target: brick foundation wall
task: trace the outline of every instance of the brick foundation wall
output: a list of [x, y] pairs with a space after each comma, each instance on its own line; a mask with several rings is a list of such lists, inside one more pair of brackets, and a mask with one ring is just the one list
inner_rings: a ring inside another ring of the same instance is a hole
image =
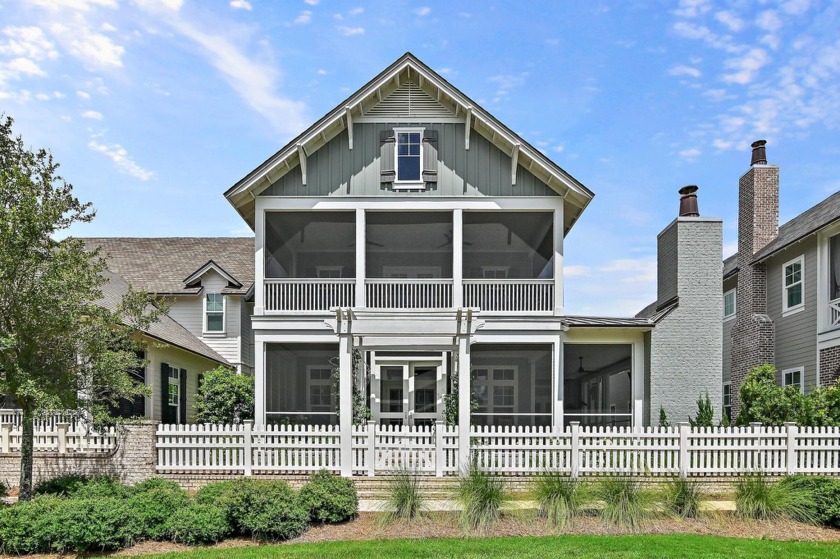
[[[77, 473], [87, 475], [108, 475], [130, 485], [155, 476], [155, 470], [157, 457], [155, 452], [157, 421], [123, 426], [118, 437], [117, 448], [109, 453], [34, 453], [33, 478], [34, 484], [67, 473]], [[20, 453], [0, 453], [0, 481], [5, 482], [8, 487], [17, 487], [20, 479]]]
[[840, 378], [840, 346], [833, 347], [820, 350], [819, 355], [819, 385], [822, 387], [834, 386]]

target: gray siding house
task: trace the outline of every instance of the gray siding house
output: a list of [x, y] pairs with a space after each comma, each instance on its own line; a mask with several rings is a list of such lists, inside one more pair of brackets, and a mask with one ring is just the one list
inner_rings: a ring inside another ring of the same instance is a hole
[[758, 141], [753, 144], [751, 167], [741, 178], [739, 184], [739, 203], [738, 252], [724, 261], [723, 278], [724, 305], [723, 368], [723, 398], [733, 414], [737, 414], [740, 407], [738, 392], [746, 374], [752, 367], [765, 363], [776, 364], [779, 385], [793, 385], [804, 391], [832, 384], [840, 377], [840, 191], [779, 227], [779, 167], [767, 163], [765, 142]]
[[[422, 426], [443, 419], [448, 406], [457, 405], [461, 438], [469, 438], [469, 425], [561, 427], [573, 421], [586, 425], [645, 425], [662, 404], [678, 418], [689, 416], [700, 393], [718, 394], [722, 379], [722, 295], [720, 291], [721, 221], [686, 212], [665, 228], [659, 240], [661, 270], [658, 301], [639, 317], [590, 317], [566, 315], [563, 304], [563, 245], [595, 194], [411, 54], [404, 55], [230, 188], [224, 195], [255, 233], [253, 330], [257, 423], [341, 425], [342, 445], [348, 451], [353, 391], [370, 408], [373, 420], [381, 425]], [[337, 392], [329, 376], [336, 365], [341, 373]]]

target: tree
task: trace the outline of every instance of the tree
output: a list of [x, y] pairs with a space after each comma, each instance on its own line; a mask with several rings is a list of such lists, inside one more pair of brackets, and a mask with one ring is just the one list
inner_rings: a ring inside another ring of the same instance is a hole
[[246, 420], [254, 418], [254, 378], [249, 375], [239, 374], [227, 367], [220, 366], [203, 374], [196, 398], [196, 421], [205, 423], [226, 424], [239, 424]]
[[666, 412], [663, 406], [660, 406], [659, 417], [659, 427], [667, 428], [671, 426], [667, 416]]
[[697, 401], [698, 411], [696, 417], [694, 418], [689, 417], [689, 422], [692, 427], [713, 427], [714, 412], [713, 407], [707, 392], [704, 397], [699, 397]]
[[741, 403], [741, 409], [736, 419], [736, 425], [745, 426], [752, 422], [758, 422], [770, 426], [781, 426], [784, 422], [792, 420], [792, 410], [791, 401], [784, 389], [777, 384], [776, 377], [776, 368], [769, 363], [756, 367], [749, 371], [739, 391]]
[[35, 151], [26, 148], [21, 138], [12, 136], [13, 119], [0, 117], [0, 391], [22, 411], [20, 499], [32, 498], [33, 421], [36, 414], [51, 410], [84, 410], [99, 424], [109, 420], [112, 407], [122, 399], [145, 393], [145, 388], [134, 383], [127, 371], [142, 364], [135, 351], [140, 349], [137, 332], [156, 319], [159, 312], [147, 294], [129, 290], [119, 303], [108, 308], [97, 303], [103, 296], [105, 262], [97, 251], [88, 252], [81, 241], [71, 238], [55, 240], [73, 224], [90, 222], [96, 214], [89, 203], [82, 203], [72, 194], [73, 187], [57, 174], [58, 166], [50, 153], [43, 149]]

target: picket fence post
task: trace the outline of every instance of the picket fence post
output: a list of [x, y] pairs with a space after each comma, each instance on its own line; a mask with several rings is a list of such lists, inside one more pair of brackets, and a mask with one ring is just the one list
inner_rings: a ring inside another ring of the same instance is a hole
[[67, 431], [70, 424], [65, 422], [61, 422], [56, 424], [57, 434], [57, 438], [58, 452], [62, 454], [67, 453]]
[[789, 476], [795, 474], [797, 469], [796, 456], [796, 437], [798, 433], [798, 425], [794, 422], [786, 422], [784, 423], [786, 430], [786, 472]]
[[688, 422], [684, 421], [678, 423], [679, 435], [679, 459], [680, 477], [687, 478], [689, 473], [689, 446], [688, 442], [689, 438], [690, 426]]
[[436, 477], [443, 477], [443, 469], [445, 458], [443, 445], [444, 441], [444, 422], [439, 419], [435, 421], [435, 473]]
[[375, 474], [375, 428], [376, 424], [374, 420], [367, 420], [367, 454], [368, 476], [372, 478]]
[[571, 478], [579, 478], [580, 456], [579, 447], [580, 439], [579, 441], [580, 433], [579, 429], [580, 421], [571, 421], [569, 423], [571, 435], [571, 447], [570, 451], [571, 473]]
[[11, 439], [11, 435], [12, 423], [4, 423], [0, 425], [0, 452], [6, 453], [10, 453]]
[[242, 423], [244, 424], [243, 435], [243, 456], [244, 460], [243, 464], [245, 476], [252, 476], [252, 437], [254, 421], [252, 420], [246, 420]]

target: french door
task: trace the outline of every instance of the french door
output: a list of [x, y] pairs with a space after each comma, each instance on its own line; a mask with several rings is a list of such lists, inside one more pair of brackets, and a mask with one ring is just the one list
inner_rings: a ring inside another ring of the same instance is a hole
[[383, 425], [399, 425], [408, 426], [433, 425], [435, 420], [441, 417], [445, 387], [442, 362], [410, 362], [384, 362], [377, 365], [372, 394], [374, 419]]

